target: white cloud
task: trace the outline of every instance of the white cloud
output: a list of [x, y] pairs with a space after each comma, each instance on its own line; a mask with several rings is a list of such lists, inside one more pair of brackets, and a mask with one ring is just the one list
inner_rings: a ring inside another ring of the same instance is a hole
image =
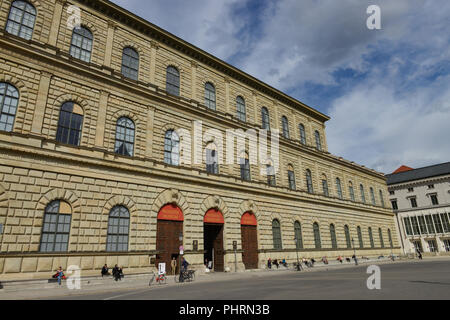
[[239, 50], [241, 41], [235, 35], [242, 26], [242, 21], [234, 19], [232, 12], [233, 8], [242, 4], [243, 1], [237, 0], [214, 1], [202, 0], [192, 0], [188, 1], [180, 0], [149, 1], [135, 0], [113, 0], [114, 3], [123, 7], [156, 25], [216, 56], [222, 59], [227, 59], [233, 54]]
[[416, 168], [436, 163], [445, 162], [450, 159], [450, 87], [450, 76], [441, 79], [441, 84], [409, 93], [400, 97], [389, 83], [373, 83], [373, 86], [359, 86], [335, 101], [330, 111], [330, 115], [332, 119], [328, 125], [327, 134], [330, 152], [386, 173], [390, 173], [403, 164]]

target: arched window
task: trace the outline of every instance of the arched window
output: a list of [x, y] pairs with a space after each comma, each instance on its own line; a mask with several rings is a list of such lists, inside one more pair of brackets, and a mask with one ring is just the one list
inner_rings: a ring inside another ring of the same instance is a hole
[[374, 190], [371, 186], [370, 188], [371, 200], [373, 205], [376, 205], [376, 201], [375, 197]]
[[174, 67], [173, 66], [169, 66], [166, 71], [166, 91], [170, 94], [177, 96], [181, 95], [180, 94], [180, 74], [178, 70]]
[[216, 110], [216, 94], [215, 87], [209, 82], [208, 81], [205, 85], [205, 104], [207, 107], [208, 108], [212, 110]]
[[383, 229], [379, 228], [379, 235], [381, 248], [382, 248], [386, 247], [384, 245], [384, 241], [383, 237], [382, 230]]
[[218, 161], [218, 157], [217, 146], [213, 143], [209, 143], [206, 147], [206, 171], [209, 173], [214, 174], [218, 174], [219, 172]]
[[34, 6], [29, 3], [25, 1], [14, 1], [11, 6], [6, 27], [6, 32], [22, 38], [27, 40], [31, 39], [35, 23], [36, 15], [36, 10]]
[[362, 248], [364, 247], [361, 228], [359, 225], [357, 228], [358, 239], [359, 241], [359, 247]]
[[179, 146], [180, 141], [179, 138], [178, 134], [173, 130], [168, 130], [165, 135], [164, 151], [164, 161], [166, 164], [178, 166], [179, 164], [180, 153]]
[[246, 109], [245, 100], [240, 96], [239, 95], [236, 99], [237, 117], [240, 121], [246, 122]]
[[350, 238], [350, 233], [348, 225], [345, 225], [344, 227], [344, 231], [345, 235], [347, 248], [352, 248], [351, 237]]
[[276, 219], [275, 218], [272, 222], [273, 241], [274, 245], [274, 249], [282, 249], [282, 242], [281, 231], [280, 222]]
[[306, 171], [306, 179], [307, 189], [308, 193], [314, 193], [312, 181], [312, 177], [311, 172], [308, 168]]
[[364, 188], [362, 184], [360, 184], [360, 188], [361, 200], [363, 203], [366, 203], [365, 196]]
[[108, 227], [107, 242], [106, 247], [106, 251], [111, 252], [119, 252], [128, 251], [129, 226], [130, 224], [130, 216], [129, 212], [127, 208], [123, 206], [115, 206], [110, 212], [109, 216]]
[[81, 60], [85, 62], [90, 62], [91, 58], [91, 54], [93, 45], [93, 36], [91, 32], [87, 28], [83, 27], [76, 27], [73, 29], [72, 40], [70, 50], [70, 55], [75, 58]]
[[135, 127], [134, 122], [130, 119], [126, 117], [122, 117], [118, 119], [116, 129], [115, 152], [117, 154], [128, 156], [133, 156], [134, 154], [135, 131]]
[[288, 178], [289, 188], [292, 190], [296, 190], [295, 174], [293, 166], [290, 163], [288, 166]]
[[290, 138], [289, 129], [289, 123], [287, 118], [285, 117], [287, 116], [282, 116], [282, 124], [283, 136], [288, 139]]
[[19, 98], [19, 93], [17, 89], [13, 86], [11, 84], [2, 82], [0, 85], [0, 131], [10, 132], [13, 130], [15, 118], [17, 111], [18, 104]]
[[393, 243], [391, 231], [392, 230], [388, 229], [388, 237], [391, 249], [392, 247], [393, 249]]
[[343, 197], [342, 189], [341, 184], [341, 182], [339, 178], [336, 178], [336, 185], [338, 198], [342, 199]]
[[276, 179], [274, 166], [272, 161], [270, 159], [266, 165], [266, 168], [268, 185], [271, 186], [276, 186]]
[[321, 244], [320, 231], [319, 225], [316, 221], [313, 225], [313, 231], [314, 235], [315, 247], [316, 249], [320, 249], [321, 248]]
[[73, 102], [65, 102], [61, 107], [56, 138], [58, 142], [72, 145], [76, 146], [80, 146], [82, 128], [83, 118], [83, 111], [81, 107], [77, 104]]
[[352, 201], [355, 201], [355, 197], [353, 185], [351, 181], [349, 181], [349, 191], [350, 197]]
[[315, 134], [316, 146], [317, 150], [321, 151], [322, 150], [321, 139], [320, 134], [316, 129]]
[[295, 220], [294, 227], [294, 231], [296, 244], [296, 248], [299, 249], [303, 249], [302, 233], [301, 226], [300, 222], [296, 221]]
[[138, 80], [139, 66], [139, 56], [138, 52], [134, 49], [130, 47], [127, 47], [123, 49], [122, 60], [122, 75], [133, 80]]
[[327, 179], [325, 175], [322, 175], [322, 187], [324, 196], [328, 197], [329, 195], [329, 191], [328, 186]]
[[266, 107], [262, 107], [261, 111], [262, 119], [262, 129], [270, 130], [270, 119], [268, 109]]
[[330, 224], [330, 232], [332, 248], [335, 249], [337, 249], [337, 242], [335, 228], [334, 224]]
[[300, 138], [300, 140], [301, 144], [306, 145], [306, 135], [305, 128], [303, 124], [299, 124]]
[[68, 247], [70, 231], [72, 209], [68, 203], [60, 200], [56, 200], [52, 202], [45, 208], [40, 245], [39, 252], [64, 252], [68, 251]]
[[369, 237], [371, 248], [375, 248], [373, 236], [372, 232], [372, 228], [370, 226], [368, 229]]
[[381, 205], [383, 207], [385, 207], [384, 198], [382, 190], [379, 190], [379, 193]]
[[243, 152], [241, 155], [240, 160], [240, 167], [241, 179], [245, 181], [249, 181], [251, 180], [250, 169], [249, 157], [247, 152]]

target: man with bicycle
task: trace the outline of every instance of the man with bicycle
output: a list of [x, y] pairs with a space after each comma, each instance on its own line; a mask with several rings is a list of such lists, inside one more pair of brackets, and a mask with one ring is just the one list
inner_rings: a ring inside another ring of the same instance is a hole
[[189, 264], [183, 256], [182, 260], [180, 274], [179, 278], [180, 282], [183, 282], [184, 280], [184, 275], [187, 271]]

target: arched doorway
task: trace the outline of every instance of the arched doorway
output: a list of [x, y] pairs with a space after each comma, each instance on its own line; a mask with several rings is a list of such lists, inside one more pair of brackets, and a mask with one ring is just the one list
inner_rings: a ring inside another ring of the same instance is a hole
[[166, 263], [166, 272], [171, 274], [171, 262], [172, 258], [176, 258], [177, 264], [176, 272], [178, 273], [179, 269], [179, 248], [181, 244], [179, 240], [179, 236], [183, 231], [183, 225], [184, 217], [181, 209], [177, 206], [173, 204], [169, 204], [162, 207], [158, 213], [157, 222], [157, 231], [156, 250], [159, 252], [156, 257], [156, 266], [157, 268], [159, 263]]
[[223, 233], [224, 219], [222, 214], [219, 210], [215, 209], [211, 209], [206, 212], [204, 219], [204, 259], [207, 259], [209, 261], [213, 261], [213, 269], [220, 272], [224, 271], [224, 261], [223, 238]]
[[251, 212], [245, 212], [241, 218], [241, 228], [242, 250], [243, 250], [242, 257], [244, 265], [246, 269], [258, 269], [258, 256], [257, 225], [257, 221], [255, 215]]

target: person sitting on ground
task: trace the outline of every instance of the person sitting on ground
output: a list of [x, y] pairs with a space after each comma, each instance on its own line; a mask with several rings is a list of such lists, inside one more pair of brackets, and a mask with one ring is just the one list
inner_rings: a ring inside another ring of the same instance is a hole
[[60, 266], [56, 272], [57, 273], [52, 276], [52, 277], [57, 279], [58, 280], [58, 284], [61, 285], [61, 280], [65, 280], [66, 278], [63, 271], [62, 267]]
[[115, 281], [121, 280], [120, 269], [117, 264], [116, 264], [112, 271], [112, 274]]
[[275, 259], [273, 263], [277, 268], [278, 269], [279, 268], [279, 264], [277, 259]]
[[282, 260], [282, 265], [287, 268], [288, 267], [287, 263], [285, 259]]
[[105, 264], [102, 268], [101, 273], [103, 279], [104, 276], [108, 276], [110, 275], [109, 270], [107, 266], [107, 264]]
[[343, 260], [341, 256], [338, 256], [337, 260], [341, 263], [343, 263]]
[[326, 257], [324, 257], [326, 256], [322, 257], [322, 261], [324, 264], [328, 264], [328, 261]]
[[313, 267], [315, 262], [316, 262], [314, 258], [311, 258], [311, 264]]
[[351, 262], [351, 259], [347, 257], [346, 256], [346, 261], [349, 262]]

